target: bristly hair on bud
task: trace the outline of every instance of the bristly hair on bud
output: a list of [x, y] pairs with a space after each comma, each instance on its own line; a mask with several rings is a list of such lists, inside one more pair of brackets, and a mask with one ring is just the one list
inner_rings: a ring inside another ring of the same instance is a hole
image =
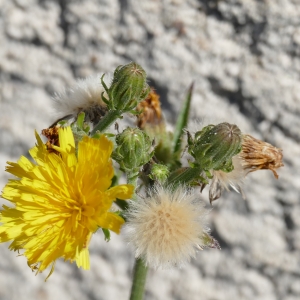
[[53, 105], [56, 112], [58, 118], [71, 117], [76, 117], [80, 112], [84, 111], [88, 121], [90, 121], [95, 124], [99, 121], [102, 116], [104, 116], [107, 110], [106, 104], [102, 101], [102, 95], [105, 91], [101, 82], [101, 75], [97, 74], [77, 81], [76, 84], [68, 89], [66, 89], [62, 92], [55, 94], [53, 99], [54, 101]]
[[239, 155], [242, 160], [242, 165], [244, 169], [247, 173], [257, 171], [257, 170], [268, 169], [272, 171], [276, 179], [278, 179], [278, 175], [276, 171], [278, 168], [284, 166], [282, 162], [283, 155], [281, 150], [266, 142], [257, 139], [248, 134], [243, 136], [242, 146], [242, 150]]
[[144, 69], [138, 64], [132, 61], [130, 64], [118, 66], [114, 73], [112, 82], [109, 88], [106, 85], [103, 80], [104, 75], [102, 76], [101, 81], [109, 98], [103, 97], [104, 102], [107, 104], [109, 110], [117, 110], [121, 112], [127, 112], [133, 110], [138, 104], [140, 102], [146, 98], [150, 92], [150, 88], [147, 83], [146, 80], [147, 75]]
[[203, 128], [202, 130], [195, 133], [194, 139], [190, 136], [188, 140], [189, 147], [188, 148], [189, 152], [194, 158], [196, 163], [205, 171], [216, 170], [222, 170], [225, 172], [229, 172], [233, 170], [232, 157], [241, 151], [242, 135], [240, 129], [235, 125], [224, 122], [217, 125], [209, 125]]
[[170, 173], [169, 169], [166, 165], [162, 164], [153, 164], [151, 167], [151, 172], [150, 170], [149, 178], [162, 184], [163, 183], [165, 182], [168, 177]]
[[135, 249], [135, 256], [144, 259], [145, 264], [154, 268], [165, 268], [183, 265], [196, 255], [197, 250], [201, 249], [206, 246], [217, 247], [217, 242], [209, 236], [208, 230], [205, 226], [205, 219], [207, 212], [199, 198], [199, 194], [186, 189], [184, 187], [180, 187], [174, 191], [170, 188], [166, 188], [159, 186], [155, 186], [149, 193], [149, 197], [139, 199], [130, 202], [129, 209], [126, 214], [127, 223], [125, 233], [129, 242]]
[[138, 128], [127, 128], [121, 133], [116, 136], [116, 141], [117, 147], [113, 153], [113, 157], [119, 164], [122, 170], [125, 171], [134, 170], [139, 168], [143, 165], [149, 162], [153, 154], [151, 151], [152, 146], [152, 142], [149, 136], [143, 131]]

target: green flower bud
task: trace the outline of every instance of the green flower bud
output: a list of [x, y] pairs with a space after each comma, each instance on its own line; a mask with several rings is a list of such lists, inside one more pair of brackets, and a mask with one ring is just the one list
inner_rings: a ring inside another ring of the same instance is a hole
[[117, 110], [121, 112], [129, 111], [134, 109], [137, 105], [140, 102], [146, 98], [150, 91], [150, 88], [146, 82], [146, 73], [142, 67], [134, 62], [129, 63], [129, 64], [117, 67], [114, 73], [113, 79], [110, 88], [107, 88], [102, 77], [101, 81], [108, 95], [108, 99], [103, 98], [107, 105], [110, 110]]
[[240, 129], [235, 125], [224, 122], [217, 125], [209, 125], [205, 127], [200, 131], [196, 132], [194, 139], [189, 138], [189, 153], [195, 158], [195, 162], [204, 170], [221, 170], [225, 172], [230, 172], [233, 170], [232, 157], [241, 151], [242, 143], [242, 135]]
[[144, 132], [137, 128], [127, 128], [120, 134], [116, 136], [116, 140], [117, 146], [113, 154], [113, 158], [118, 162], [121, 168], [125, 171], [132, 171], [137, 169], [148, 162], [149, 162], [153, 154], [154, 153], [150, 152], [152, 144], [150, 139], [148, 135]]
[[167, 166], [166, 165], [158, 164], [154, 164], [151, 169], [151, 174], [150, 172], [149, 177], [153, 180], [155, 180], [161, 183], [165, 182], [165, 181], [169, 175], [169, 170]]

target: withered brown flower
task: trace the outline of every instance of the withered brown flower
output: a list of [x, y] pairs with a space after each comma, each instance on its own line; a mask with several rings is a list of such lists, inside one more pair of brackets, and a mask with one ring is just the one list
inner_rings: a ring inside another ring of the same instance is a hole
[[279, 167], [283, 166], [282, 159], [283, 157], [282, 150], [266, 142], [257, 139], [248, 134], [244, 134], [242, 142], [242, 151], [232, 159], [234, 167], [233, 171], [229, 172], [224, 172], [220, 170], [212, 172], [213, 178], [210, 184], [209, 195], [210, 203], [218, 199], [221, 195], [224, 189], [228, 190], [229, 185], [236, 191], [240, 193], [245, 198], [242, 188], [243, 179], [248, 173], [264, 169], [268, 169], [272, 171], [276, 179], [278, 179], [278, 175], [276, 171]]
[[152, 87], [151, 90], [147, 98], [138, 104], [137, 109], [140, 113], [137, 117], [137, 125], [140, 129], [144, 129], [146, 124], [155, 125], [159, 124], [162, 120], [162, 116], [159, 96]]
[[278, 175], [276, 171], [279, 167], [284, 166], [282, 162], [283, 155], [282, 150], [266, 142], [257, 139], [248, 134], [243, 136], [242, 149], [239, 155], [242, 160], [242, 165], [244, 169], [249, 173], [257, 170], [268, 169], [272, 171], [276, 179], [278, 179]]

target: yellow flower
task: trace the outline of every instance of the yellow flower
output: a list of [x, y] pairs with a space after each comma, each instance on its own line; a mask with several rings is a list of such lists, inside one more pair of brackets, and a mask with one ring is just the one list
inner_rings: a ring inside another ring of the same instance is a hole
[[50, 152], [36, 133], [37, 145], [29, 151], [36, 164], [32, 163], [26, 157], [22, 156], [17, 163], [8, 162], [7, 171], [20, 178], [14, 180], [10, 180], [3, 190], [2, 197], [16, 205], [12, 208], [5, 206], [0, 215], [0, 242], [13, 241], [9, 248], [15, 251], [24, 249], [24, 254], [28, 260], [28, 265], [39, 273], [52, 264], [50, 275], [53, 271], [56, 259], [61, 257], [72, 262], [76, 260], [77, 266], [89, 269], [89, 255], [88, 246], [92, 234], [100, 227], [119, 233], [124, 220], [115, 213], [109, 211], [113, 202], [116, 198], [127, 199], [131, 197], [134, 187], [130, 185], [121, 185], [110, 188], [114, 172], [110, 156], [113, 149], [113, 143], [103, 135], [98, 139], [84, 137], [78, 144], [77, 156], [71, 127], [59, 129], [59, 146], [52, 146], [57, 152]]

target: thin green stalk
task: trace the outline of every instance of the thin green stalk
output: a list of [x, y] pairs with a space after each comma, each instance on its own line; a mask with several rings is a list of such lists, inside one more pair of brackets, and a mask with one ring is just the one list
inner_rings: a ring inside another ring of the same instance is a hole
[[132, 285], [131, 292], [130, 300], [141, 300], [143, 299], [145, 286], [148, 269], [145, 265], [142, 259], [136, 259], [135, 264], [133, 276], [133, 281]]
[[[144, 262], [140, 259], [136, 259], [134, 268], [133, 273], [132, 286], [131, 291], [130, 300], [142, 300], [144, 295], [145, 284], [147, 275], [148, 267], [145, 266]], [[136, 188], [138, 178], [139, 170], [134, 170], [128, 173], [127, 174], [127, 183], [130, 184], [134, 185]], [[131, 199], [136, 200], [136, 195], [135, 192]]]
[[91, 132], [91, 136], [92, 136], [98, 131], [102, 132], [103, 131], [107, 128], [121, 116], [120, 111], [115, 110], [111, 110], [107, 112], [107, 113], [99, 122], [93, 129]]
[[194, 83], [193, 82], [189, 88], [185, 101], [181, 110], [181, 113], [179, 114], [174, 133], [173, 144], [173, 153], [176, 153], [181, 149], [182, 143], [181, 139], [184, 132], [183, 129], [187, 126], [190, 108], [193, 91], [193, 89]]

